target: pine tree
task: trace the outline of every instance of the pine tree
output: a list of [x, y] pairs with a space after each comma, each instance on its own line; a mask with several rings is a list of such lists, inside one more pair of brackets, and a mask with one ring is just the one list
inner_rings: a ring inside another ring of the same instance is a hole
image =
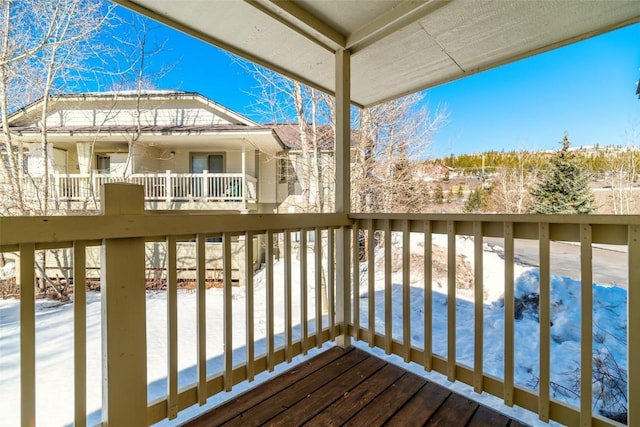
[[468, 198], [464, 204], [464, 213], [476, 213], [486, 211], [488, 203], [488, 199], [490, 195], [490, 189], [478, 188], [471, 191]]
[[594, 213], [596, 209], [594, 196], [589, 185], [589, 176], [579, 164], [575, 155], [568, 150], [570, 143], [566, 134], [563, 141], [563, 147], [555, 156], [550, 159], [550, 168], [547, 176], [537, 187], [532, 190], [532, 202], [529, 208], [529, 213], [540, 214], [589, 214]]

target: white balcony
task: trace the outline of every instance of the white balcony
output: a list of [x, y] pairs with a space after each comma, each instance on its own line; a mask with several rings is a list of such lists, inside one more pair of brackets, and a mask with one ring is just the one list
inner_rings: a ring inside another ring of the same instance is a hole
[[54, 174], [53, 179], [53, 194], [61, 201], [78, 201], [99, 200], [101, 185], [114, 182], [125, 182], [143, 185], [145, 201], [157, 201], [169, 203], [180, 201], [257, 203], [257, 179], [249, 175], [238, 173], [209, 173], [205, 172], [197, 174], [191, 173], [175, 173], [168, 171], [164, 173], [137, 173], [125, 177], [112, 174], [97, 173], [85, 174]]

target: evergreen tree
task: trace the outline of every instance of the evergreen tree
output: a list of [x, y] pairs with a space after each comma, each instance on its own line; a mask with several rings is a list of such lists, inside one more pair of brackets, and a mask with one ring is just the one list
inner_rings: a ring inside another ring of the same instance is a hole
[[489, 189], [478, 188], [471, 191], [468, 198], [464, 204], [464, 213], [477, 213], [485, 211], [487, 208], [490, 191]]
[[532, 202], [529, 208], [530, 213], [539, 214], [590, 214], [595, 212], [595, 199], [589, 185], [589, 176], [580, 165], [575, 155], [568, 150], [570, 143], [566, 134], [563, 141], [563, 147], [555, 156], [550, 159], [550, 168], [546, 177], [537, 187], [532, 190]]

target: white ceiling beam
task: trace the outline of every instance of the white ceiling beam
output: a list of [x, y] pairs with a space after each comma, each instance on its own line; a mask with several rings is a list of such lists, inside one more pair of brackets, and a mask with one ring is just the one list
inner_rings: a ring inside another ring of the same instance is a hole
[[334, 28], [308, 11], [302, 8], [296, 3], [292, 1], [274, 0], [245, 0], [247, 3], [315, 43], [332, 52], [344, 48], [346, 37]]
[[453, 0], [406, 0], [401, 3], [391, 8], [386, 12], [380, 15], [375, 19], [355, 31], [347, 37], [345, 47], [349, 49], [354, 53], [376, 42], [410, 24], [411, 23], [421, 19], [429, 14], [451, 2]]

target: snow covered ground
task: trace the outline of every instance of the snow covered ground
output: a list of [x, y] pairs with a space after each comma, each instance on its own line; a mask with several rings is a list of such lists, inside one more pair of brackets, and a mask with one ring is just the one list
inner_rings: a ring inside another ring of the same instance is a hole
[[[69, 426], [73, 420], [73, 306], [49, 301], [36, 301], [36, 336], [37, 426]], [[579, 357], [580, 283], [567, 278], [552, 276], [551, 368], [552, 397], [577, 405], [575, 386]], [[610, 369], [621, 368], [626, 379], [626, 290], [619, 288], [594, 285], [594, 356]], [[19, 303], [15, 300], [2, 300], [0, 306], [0, 426], [19, 426]], [[484, 370], [491, 375], [503, 377], [504, 324], [503, 289], [504, 264], [497, 251], [487, 247], [484, 254], [485, 294], [484, 317]], [[163, 291], [147, 295], [147, 319], [149, 402], [165, 394], [166, 386], [166, 297]], [[538, 376], [539, 331], [534, 305], [521, 307], [515, 327], [515, 380], [518, 385], [535, 389]], [[100, 293], [88, 293], [87, 300], [87, 406], [90, 425], [100, 422], [101, 387], [100, 334]], [[196, 296], [195, 292], [180, 291], [178, 300], [179, 354], [179, 388], [194, 383], [196, 378]], [[209, 289], [207, 293], [207, 374], [211, 375], [222, 370], [222, 289]], [[459, 363], [473, 367], [473, 306], [471, 292], [458, 289], [456, 307], [457, 329], [456, 353]], [[456, 391], [533, 425], [538, 424], [537, 416], [520, 409], [502, 407], [500, 400], [486, 394], [477, 395], [466, 385], [448, 383], [444, 377], [435, 373], [426, 374], [419, 366], [409, 364], [406, 368], [437, 382], [453, 387]], [[446, 358], [446, 283], [434, 283], [433, 302], [433, 352]], [[244, 361], [245, 331], [245, 288], [234, 288], [233, 311], [234, 324], [233, 329], [234, 364]], [[255, 278], [255, 314], [256, 354], [264, 353], [264, 339], [266, 331], [264, 274], [260, 273]], [[412, 344], [421, 348], [423, 341], [423, 290], [419, 279], [411, 287]], [[538, 285], [538, 269], [516, 266], [516, 297], [535, 302]], [[268, 375], [261, 373], [254, 382], [237, 385], [231, 393], [222, 393], [209, 399], [206, 408], [190, 408], [172, 422], [164, 421], [159, 425], [174, 425], [266, 379]], [[402, 338], [402, 305], [401, 277], [399, 272], [393, 276], [392, 310], [394, 338]], [[384, 332], [384, 283], [382, 274], [377, 274], [375, 291], [377, 332]], [[283, 313], [283, 264], [276, 261], [274, 275], [276, 286], [276, 313]], [[309, 270], [308, 307], [309, 319], [315, 319], [315, 288], [313, 272]], [[361, 325], [367, 325], [368, 292], [363, 282], [360, 295]], [[473, 264], [473, 241], [461, 238], [457, 242], [458, 253], [464, 254]], [[299, 324], [299, 286], [293, 286], [294, 324]], [[594, 384], [594, 405], [597, 410], [613, 392], [603, 396]], [[412, 252], [422, 253], [420, 239], [412, 235]], [[279, 317], [275, 326], [276, 334], [284, 331], [284, 320]], [[299, 265], [294, 259], [292, 277], [299, 278]], [[434, 245], [446, 246], [446, 240], [434, 235]], [[276, 373], [291, 368], [290, 364], [278, 365]], [[294, 340], [301, 335], [298, 326], [294, 332]], [[315, 329], [314, 321], [309, 321], [310, 333]], [[391, 356], [390, 361], [402, 363], [399, 358]], [[276, 337], [276, 344], [282, 343], [282, 335]], [[372, 350], [382, 357], [386, 357], [382, 351]], [[368, 349], [365, 343], [354, 343]]]

